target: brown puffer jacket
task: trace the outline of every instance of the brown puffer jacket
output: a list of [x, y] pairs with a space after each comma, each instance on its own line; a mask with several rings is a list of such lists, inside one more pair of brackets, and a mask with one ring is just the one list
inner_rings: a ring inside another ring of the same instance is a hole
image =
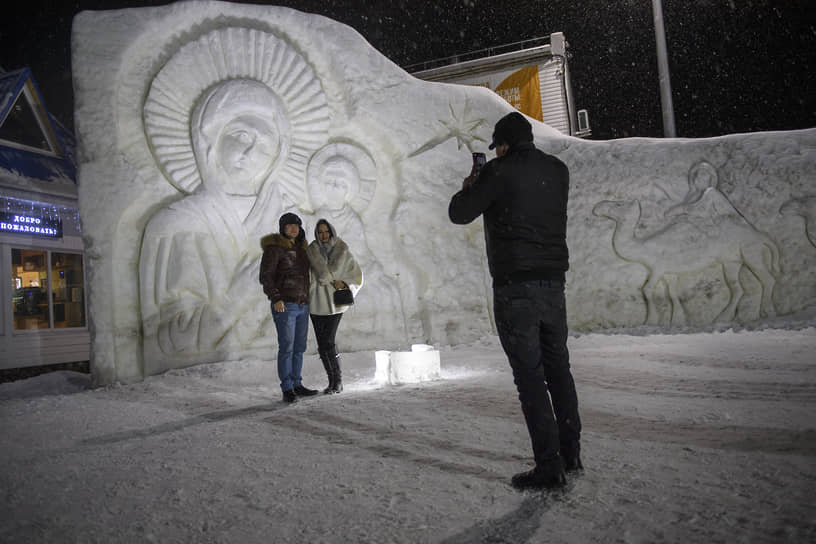
[[271, 302], [281, 301], [307, 305], [309, 296], [309, 262], [306, 252], [307, 245], [304, 239], [296, 240], [297, 244], [279, 233], [274, 233], [261, 238], [261, 246], [264, 251], [261, 263], [259, 279], [265, 293]]

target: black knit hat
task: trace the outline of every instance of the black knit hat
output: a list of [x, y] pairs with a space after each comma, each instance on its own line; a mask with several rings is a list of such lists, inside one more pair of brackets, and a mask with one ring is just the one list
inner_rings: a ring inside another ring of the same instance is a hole
[[489, 146], [489, 149], [493, 149], [498, 145], [506, 144], [512, 147], [516, 144], [526, 142], [533, 142], [532, 126], [521, 113], [514, 111], [503, 117], [496, 123], [492, 137], [492, 142]]
[[302, 222], [300, 218], [296, 214], [292, 213], [286, 213], [281, 216], [279, 220], [279, 224], [280, 232], [283, 233], [286, 225], [295, 224], [302, 228]]

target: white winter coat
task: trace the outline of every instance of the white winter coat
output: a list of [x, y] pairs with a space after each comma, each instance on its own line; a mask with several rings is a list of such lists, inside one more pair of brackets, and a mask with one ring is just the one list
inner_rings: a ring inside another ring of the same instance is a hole
[[[345, 312], [350, 306], [335, 306], [333, 300], [334, 287], [332, 281], [339, 280], [348, 285], [355, 297], [364, 283], [363, 272], [352, 255], [346, 243], [335, 235], [334, 228], [329, 224], [332, 235], [330, 242], [333, 246], [329, 252], [328, 260], [321, 250], [320, 243], [316, 238], [307, 248], [307, 253], [310, 263], [311, 274], [309, 300], [309, 313], [317, 315], [330, 315]], [[314, 235], [317, 237], [317, 228]]]

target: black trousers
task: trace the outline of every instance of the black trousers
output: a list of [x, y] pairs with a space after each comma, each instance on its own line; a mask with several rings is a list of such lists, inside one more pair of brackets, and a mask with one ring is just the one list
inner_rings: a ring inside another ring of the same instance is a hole
[[557, 461], [559, 451], [566, 455], [577, 453], [580, 447], [580, 433], [581, 429], [575, 385], [570, 369], [567, 341], [568, 333], [563, 282], [542, 280], [517, 283], [494, 287], [494, 312], [500, 341], [511, 366], [522, 409], [531, 439], [534, 456], [537, 466], [545, 467]]
[[310, 314], [311, 319], [318, 347], [319, 354], [328, 354], [337, 352], [335, 340], [340, 321], [343, 315], [342, 313], [328, 315], [320, 315]]

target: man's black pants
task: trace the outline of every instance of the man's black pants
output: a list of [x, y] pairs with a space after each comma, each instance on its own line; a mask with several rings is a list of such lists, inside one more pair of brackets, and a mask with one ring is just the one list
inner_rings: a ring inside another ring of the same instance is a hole
[[569, 362], [564, 284], [559, 281], [535, 280], [494, 287], [494, 314], [501, 343], [511, 366], [521, 405], [530, 436], [536, 465], [546, 469], [556, 462], [559, 466], [558, 454], [569, 455], [577, 454], [580, 447], [581, 424], [578, 412], [577, 396]]

